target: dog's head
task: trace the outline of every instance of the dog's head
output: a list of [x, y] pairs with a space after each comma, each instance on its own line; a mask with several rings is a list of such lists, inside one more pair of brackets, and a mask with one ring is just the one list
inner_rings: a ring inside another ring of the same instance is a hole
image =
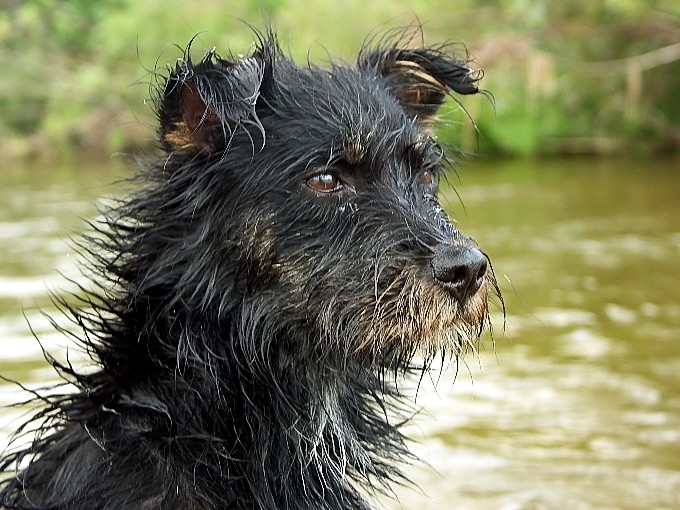
[[166, 232], [169, 239], [186, 252], [186, 261], [163, 262], [177, 272], [178, 304], [196, 313], [212, 309], [221, 318], [229, 316], [236, 334], [257, 359], [273, 348], [314, 360], [358, 360], [387, 367], [407, 367], [415, 353], [424, 353], [427, 360], [444, 350], [458, 354], [463, 346], [478, 337], [487, 319], [487, 294], [497, 288], [487, 258], [472, 239], [458, 232], [436, 200], [444, 156], [431, 134], [431, 123], [449, 93], [470, 94], [478, 92], [476, 74], [465, 60], [451, 56], [445, 47], [402, 48], [397, 37], [362, 49], [356, 64], [332, 63], [326, 70], [312, 65], [300, 67], [283, 55], [271, 34], [262, 35], [252, 56], [222, 59], [212, 52], [195, 64], [187, 54], [169, 74], [158, 93], [161, 144], [166, 153], [162, 170], [174, 197], [165, 207], [165, 215], [184, 218], [181, 228]]

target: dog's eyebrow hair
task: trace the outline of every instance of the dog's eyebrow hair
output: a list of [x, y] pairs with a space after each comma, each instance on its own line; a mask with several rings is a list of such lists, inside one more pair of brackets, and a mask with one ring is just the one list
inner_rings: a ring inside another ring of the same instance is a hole
[[432, 137], [423, 135], [419, 136], [411, 143], [406, 148], [406, 154], [412, 158], [416, 158], [424, 162], [431, 161], [439, 161], [442, 157], [441, 150], [439, 149], [439, 145]]
[[[422, 146], [422, 159], [426, 158], [427, 149], [432, 143], [431, 138], [422, 134], [409, 136], [404, 126], [391, 132], [380, 140], [376, 140], [375, 132], [370, 128], [358, 129], [344, 133], [336, 146], [332, 149], [332, 153], [340, 157], [349, 169], [358, 168], [368, 163], [372, 165], [378, 162], [376, 153], [371, 154], [368, 148], [375, 147], [377, 141], [386, 152], [393, 153], [397, 150], [407, 151], [412, 146]], [[402, 139], [413, 137], [413, 141], [403, 144]], [[368, 157], [373, 158], [370, 162]]]
[[367, 155], [367, 149], [371, 135], [357, 131], [345, 136], [342, 142], [342, 153], [344, 161], [350, 166], [357, 166], [364, 162]]

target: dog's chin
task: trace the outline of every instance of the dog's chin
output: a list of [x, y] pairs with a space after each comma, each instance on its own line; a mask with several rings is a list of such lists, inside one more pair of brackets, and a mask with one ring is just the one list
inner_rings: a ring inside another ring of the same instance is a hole
[[358, 343], [354, 353], [359, 359], [370, 360], [371, 365], [409, 368], [416, 357], [427, 362], [443, 356], [456, 357], [476, 348], [477, 341], [488, 321], [488, 287], [486, 281], [476, 293], [461, 303], [442, 287], [425, 280], [410, 280], [411, 286], [406, 285], [395, 299], [379, 303], [375, 308], [373, 324], [365, 337]]
[[437, 296], [434, 303], [422, 321], [422, 335], [414, 340], [420, 344], [419, 353], [425, 360], [430, 360], [440, 356], [454, 357], [460, 356], [471, 350], [475, 352], [477, 342], [485, 327], [488, 323], [488, 299], [486, 285], [483, 285], [475, 294], [462, 303], [451, 297], [446, 291], [439, 288], [434, 289], [433, 293]]
[[488, 285], [486, 280], [479, 289], [462, 304], [457, 304], [457, 308], [454, 321], [451, 325], [455, 328], [462, 327], [467, 328], [476, 333], [478, 337], [487, 323], [488, 313]]

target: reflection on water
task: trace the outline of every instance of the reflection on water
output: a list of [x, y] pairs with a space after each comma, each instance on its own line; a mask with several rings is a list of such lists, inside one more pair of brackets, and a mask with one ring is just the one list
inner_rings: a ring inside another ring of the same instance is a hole
[[[421, 441], [415, 448], [431, 465], [410, 470], [422, 492], [400, 491], [403, 508], [434, 509], [680, 509], [680, 161], [593, 162], [585, 160], [497, 163], [476, 160], [460, 164], [459, 200], [453, 192], [447, 192], [444, 201], [463, 232], [473, 235], [490, 255], [503, 290], [508, 312], [504, 329], [500, 310], [494, 310], [496, 329], [493, 341], [488, 337], [479, 356], [467, 359], [467, 366], [439, 381], [436, 392], [422, 386], [417, 401], [427, 410], [412, 424], [412, 434]], [[27, 330], [25, 314], [47, 347], [62, 350], [67, 340], [53, 333], [39, 309], [51, 307], [46, 290], [67, 288], [62, 275], [78, 278], [67, 237], [83, 227], [78, 217], [94, 218], [93, 198], [114, 191], [103, 185], [121, 176], [117, 168], [7, 169], [0, 195], [0, 373], [38, 385], [55, 378], [41, 359], [40, 349]], [[0, 447], [6, 442], [7, 422], [16, 423], [16, 414], [2, 410]], [[0, 404], [19, 397], [7, 384], [0, 386]]]

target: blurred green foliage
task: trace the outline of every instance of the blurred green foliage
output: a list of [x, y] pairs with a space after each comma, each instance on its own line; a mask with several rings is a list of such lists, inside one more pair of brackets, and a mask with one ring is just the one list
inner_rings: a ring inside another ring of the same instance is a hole
[[55, 158], [76, 154], [102, 155], [154, 145], [153, 111], [148, 102], [150, 85], [154, 84], [153, 70], [172, 64], [192, 37], [198, 36], [192, 48], [198, 53], [216, 47], [219, 52], [248, 53], [253, 38], [243, 19], [260, 28], [270, 21], [296, 60], [325, 61], [329, 54], [351, 60], [367, 35], [398, 26], [422, 22], [426, 44], [449, 39], [459, 43], [461, 53], [467, 50], [486, 74], [481, 85], [492, 95], [460, 98], [464, 110], [453, 101], [441, 116], [447, 121], [438, 136], [466, 151], [516, 154], [648, 152], [679, 149], [680, 139], [680, 5], [676, 0], [574, 0], [566, 3], [547, 0], [414, 0], [338, 0], [331, 2], [300, 0], [263, 0], [251, 3], [219, 0], [187, 1], [79, 0], [0, 0], [0, 142], [7, 156]]

